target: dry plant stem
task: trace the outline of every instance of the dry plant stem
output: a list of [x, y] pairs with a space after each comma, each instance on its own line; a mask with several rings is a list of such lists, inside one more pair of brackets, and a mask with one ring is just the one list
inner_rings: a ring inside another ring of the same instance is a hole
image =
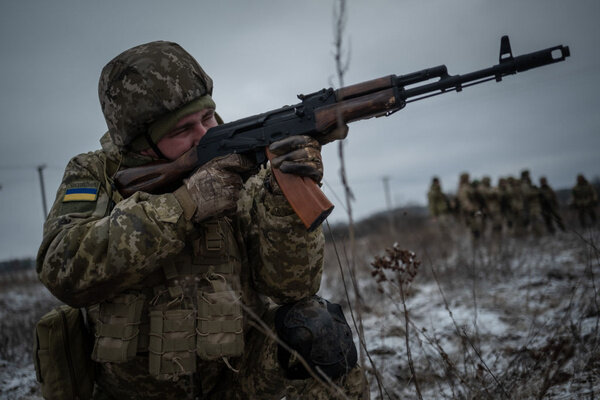
[[[473, 305], [474, 310], [473, 315], [473, 324], [476, 336], [479, 337], [479, 331], [477, 322], [478, 314], [477, 291], [477, 270], [475, 266], [475, 256], [474, 254], [471, 266], [472, 266], [471, 274], [472, 278], [472, 285], [471, 289], [472, 293]], [[476, 249], [475, 252], [480, 252], [480, 250]]]
[[345, 202], [339, 197], [337, 193], [329, 183], [324, 179], [323, 178], [323, 183], [329, 190], [333, 195], [338, 202], [339, 202], [346, 213], [348, 213], [348, 211], [343, 203]]
[[[438, 347], [442, 347], [438, 343], [434, 344], [431, 338], [430, 338], [421, 330], [415, 324], [411, 319], [407, 322], [412, 326], [416, 333], [415, 336], [425, 356], [429, 369], [433, 371], [433, 366], [429, 355], [426, 351], [420, 336], [422, 335], [426, 340], [432, 348], [433, 347], [441, 355]], [[455, 371], [451, 370], [449, 367], [449, 363], [445, 361], [444, 357], [441, 357], [442, 361], [442, 365], [446, 372], [447, 376], [450, 376], [450, 374], [457, 375]], [[455, 386], [452, 379], [448, 379], [450, 388], [452, 391], [452, 398], [457, 398], [455, 390]], [[436, 378], [435, 383], [438, 388], [438, 393], [442, 394], [443, 392], [440, 382]], [[446, 397], [445, 393], [443, 397]], [[461, 379], [459, 376], [459, 380]]]
[[[382, 383], [382, 379], [379, 371], [369, 353], [364, 339], [364, 335], [359, 335], [360, 348], [363, 349], [370, 363], [376, 379], [381, 398], [384, 399], [383, 392], [384, 390], [389, 399], [391, 397], [385, 388]], [[346, 297], [346, 299], [349, 305], [351, 304], [350, 301], [349, 292], [346, 284], [345, 277], [342, 264], [334, 237], [330, 226], [328, 221], [326, 221], [329, 233], [331, 238], [338, 263]], [[358, 331], [358, 327], [356, 319], [354, 315], [353, 308], [351, 307], [349, 309], [355, 330]]]
[[[600, 252], [595, 245], [593, 241], [590, 241], [589, 248], [592, 253], [594, 254], [590, 254], [589, 259], [587, 264], [591, 280], [592, 286], [594, 293], [594, 303], [597, 317], [596, 320], [595, 329], [594, 327], [595, 337], [599, 336], [598, 335], [599, 326], [600, 320], [600, 308], [598, 302], [598, 291], [595, 282], [594, 268], [593, 261], [595, 259], [597, 265], [600, 266]], [[596, 342], [594, 346], [594, 352], [599, 344], [598, 343]]]
[[416, 374], [412, 357], [409, 341], [409, 316], [406, 304], [404, 291], [403, 284], [399, 284], [402, 303], [404, 311], [405, 323], [405, 334], [406, 348], [409, 366], [412, 375], [415, 388], [418, 398], [422, 400], [422, 395], [418, 383], [417, 375]]
[[[423, 353], [427, 366], [428, 370], [433, 371], [434, 369], [430, 355], [426, 351], [422, 340], [419, 334], [419, 328], [415, 325], [413, 321], [409, 319], [407, 321], [412, 327], [416, 331], [415, 337]], [[448, 398], [446, 394], [444, 393], [440, 383], [436, 378], [435, 383], [438, 389], [438, 394], [442, 395], [446, 398]], [[451, 386], [453, 394], [453, 398], [457, 397], [454, 391], [452, 381], [450, 386]], [[389, 295], [387, 296], [393, 301]]]
[[[436, 339], [431, 338], [414, 324], [412, 320], [409, 320], [409, 322], [414, 329], [417, 334], [423, 336], [428, 343], [437, 351], [441, 358], [448, 374], [452, 374], [466, 387], [471, 391], [474, 391], [474, 388], [458, 373], [458, 369], [454, 363], [450, 359], [447, 353], [439, 343], [440, 342]], [[450, 379], [450, 384], [454, 394], [454, 385]]]
[[503, 395], [508, 399], [511, 399], [504, 387], [494, 374], [489, 368], [481, 355], [472, 342], [469, 337], [464, 330], [459, 328], [457, 323], [453, 316], [452, 312], [450, 308], [436, 273], [433, 267], [431, 267], [431, 271], [438, 288], [443, 300], [446, 309], [455, 327], [457, 334], [466, 341], [476, 354], [479, 360], [501, 390]]
[[[344, 149], [344, 141], [339, 141], [338, 150], [340, 161], [340, 174], [344, 189], [346, 201], [346, 207], [349, 223], [349, 235], [351, 251], [350, 269], [353, 286], [355, 294], [355, 301], [354, 306], [356, 311], [358, 322], [358, 333], [359, 337], [364, 338], [364, 329], [362, 321], [362, 309], [360, 292], [355, 273], [356, 265], [356, 249], [354, 237], [354, 225], [351, 202], [354, 198], [348, 182], [345, 168]], [[334, 9], [335, 28], [334, 37], [335, 52], [334, 55], [336, 66], [336, 71], [340, 88], [344, 86], [344, 75], [348, 68], [348, 60], [343, 60], [343, 37], [346, 20], [346, 0], [338, 0]], [[360, 360], [360, 364], [364, 366], [365, 356], [363, 347], [361, 345], [359, 354]], [[340, 113], [337, 114], [337, 126], [343, 126], [344, 122]]]

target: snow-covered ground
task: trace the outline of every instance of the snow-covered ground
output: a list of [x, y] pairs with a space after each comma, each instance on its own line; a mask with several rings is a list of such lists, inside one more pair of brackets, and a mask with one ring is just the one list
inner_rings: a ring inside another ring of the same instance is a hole
[[[501, 244], [485, 240], [475, 243], [466, 234], [445, 231], [444, 235], [428, 232], [428, 240], [406, 236], [407, 247], [399, 239], [397, 246], [415, 251], [422, 261], [415, 279], [404, 287], [408, 320], [408, 346], [413, 360], [414, 377], [409, 365], [406, 341], [406, 320], [399, 283], [386, 281], [379, 284], [364, 271], [377, 255], [384, 256], [385, 239], [378, 237], [358, 241], [356, 253], [363, 259], [362, 270], [357, 262], [363, 308], [363, 324], [370, 360], [364, 361], [374, 398], [406, 399], [418, 399], [415, 378], [423, 399], [449, 398], [454, 399], [486, 398], [503, 399], [592, 399], [600, 395], [600, 300], [598, 296], [600, 251], [598, 231], [570, 232], [546, 237], [505, 238]], [[322, 293], [343, 303], [345, 296], [343, 286], [339, 284], [339, 266], [327, 270]], [[338, 253], [349, 254], [348, 243], [337, 243]], [[380, 377], [380, 387], [375, 378], [376, 372]], [[328, 263], [338, 263], [329, 257]]]
[[13, 273], [9, 276], [0, 276], [0, 399], [41, 399], [41, 394], [36, 379], [32, 356], [34, 326], [40, 317], [59, 303], [37, 280], [33, 271], [27, 271], [20, 273]]
[[[373, 398], [418, 399], [415, 379], [423, 399], [463, 399], [482, 398], [505, 399], [594, 399], [600, 394], [600, 300], [599, 296], [600, 256], [598, 231], [570, 232], [538, 238], [505, 238], [501, 244], [484, 241], [474, 244], [463, 231], [438, 233], [436, 226], [429, 223], [395, 235], [375, 234], [356, 240], [357, 277], [363, 304], [361, 312], [368, 354], [364, 362]], [[33, 326], [40, 316], [58, 303], [36, 280], [29, 276], [13, 276], [8, 279], [0, 277], [0, 399], [40, 399], [31, 358]], [[374, 256], [384, 256], [384, 248], [392, 246], [395, 240], [400, 248], [412, 250], [422, 262], [412, 283], [403, 285], [408, 319], [407, 325], [399, 283], [387, 281], [378, 284], [371, 274]], [[343, 271], [351, 300], [354, 296], [346, 266], [340, 273], [333, 247], [328, 243], [326, 271], [321, 292], [323, 296], [339, 303], [347, 303], [341, 276]], [[342, 259], [351, 253], [347, 243], [339, 242], [335, 244]], [[349, 323], [354, 326], [349, 307], [345, 304]], [[407, 349], [412, 356], [414, 375], [411, 371]], [[359, 311], [353, 306], [355, 320]]]

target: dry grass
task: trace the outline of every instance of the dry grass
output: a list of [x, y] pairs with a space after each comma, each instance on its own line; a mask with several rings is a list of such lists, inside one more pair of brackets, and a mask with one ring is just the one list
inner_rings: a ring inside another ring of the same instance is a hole
[[[600, 270], [597, 229], [582, 233], [573, 231], [553, 236], [473, 240], [466, 230], [450, 223], [444, 226], [427, 219], [403, 214], [393, 229], [381, 218], [380, 224], [362, 225], [370, 228], [368, 236], [357, 229], [359, 259], [355, 263], [361, 289], [359, 295], [367, 315], [365, 325], [369, 353], [374, 357], [377, 371], [366, 367], [371, 383], [375, 374], [382, 377], [383, 392], [371, 384], [373, 398], [525, 399], [560, 398], [593, 398], [600, 391], [599, 306], [597, 279]], [[373, 261], [394, 244], [417, 254], [423, 263], [414, 281], [404, 287], [397, 282], [371, 277]], [[347, 255], [342, 229], [338, 228], [329, 237], [323, 293], [348, 307], [339, 277], [339, 267], [332, 255], [334, 245], [340, 254]], [[497, 317], [502, 329], [495, 330], [489, 323], [490, 315]], [[445, 314], [446, 322], [430, 320], [439, 316]], [[424, 296], [431, 296], [431, 304], [424, 306]], [[435, 287], [435, 293], [421, 292]]]

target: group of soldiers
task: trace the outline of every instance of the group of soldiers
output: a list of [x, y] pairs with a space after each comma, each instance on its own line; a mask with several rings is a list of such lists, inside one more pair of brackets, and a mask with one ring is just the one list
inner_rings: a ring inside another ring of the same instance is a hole
[[[560, 206], [556, 195], [545, 177], [541, 177], [538, 186], [533, 183], [528, 170], [522, 170], [519, 179], [511, 176], [499, 178], [497, 186], [492, 186], [490, 176], [485, 176], [480, 180], [470, 178], [468, 173], [461, 173], [457, 191], [455, 195], [443, 193], [438, 176], [433, 178], [428, 194], [429, 213], [434, 218], [441, 221], [447, 221], [449, 216], [465, 225], [471, 232], [474, 238], [478, 238], [485, 234], [496, 236], [506, 233], [521, 236], [529, 232], [537, 236], [542, 235], [544, 230], [552, 235], [559, 229], [565, 232], [565, 226], [560, 211]], [[570, 205], [577, 213], [581, 227], [595, 226], [596, 222], [595, 209], [598, 203], [598, 198], [594, 187], [580, 174], [577, 178], [577, 184], [572, 188]]]

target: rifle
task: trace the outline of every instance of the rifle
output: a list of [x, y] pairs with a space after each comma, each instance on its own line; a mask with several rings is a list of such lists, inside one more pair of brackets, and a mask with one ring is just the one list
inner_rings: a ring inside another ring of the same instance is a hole
[[[273, 157], [266, 149], [271, 143], [293, 135], [310, 135], [318, 140], [340, 124], [375, 117], [388, 116], [402, 109], [409, 103], [452, 91], [460, 92], [466, 87], [493, 80], [500, 82], [505, 76], [565, 60], [570, 54], [569, 47], [561, 45], [515, 57], [513, 56], [508, 36], [502, 36], [501, 41], [499, 63], [491, 67], [461, 75], [449, 75], [446, 66], [442, 65], [400, 76], [392, 75], [344, 87], [336, 90], [329, 88], [305, 95], [298, 95], [299, 103], [210, 128], [195, 147], [173, 161], [165, 161], [119, 171], [115, 176], [115, 183], [122, 196], [127, 197], [138, 191], [153, 193], [163, 193], [194, 170], [214, 158], [235, 153], [252, 155], [260, 165]], [[283, 173], [274, 167], [273, 172], [283, 193], [308, 230], [315, 230], [333, 210], [333, 205], [311, 179]], [[415, 84], [438, 78], [433, 83]]]

